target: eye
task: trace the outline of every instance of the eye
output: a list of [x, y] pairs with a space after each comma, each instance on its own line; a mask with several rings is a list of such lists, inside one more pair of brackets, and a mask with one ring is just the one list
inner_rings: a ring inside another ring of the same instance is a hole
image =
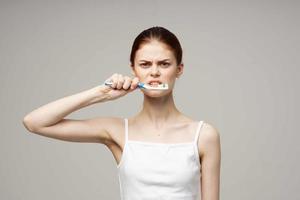
[[167, 67], [171, 64], [166, 62], [161, 64], [163, 65], [161, 66]]
[[140, 66], [145, 67], [149, 66], [149, 64], [147, 63], [141, 63]]

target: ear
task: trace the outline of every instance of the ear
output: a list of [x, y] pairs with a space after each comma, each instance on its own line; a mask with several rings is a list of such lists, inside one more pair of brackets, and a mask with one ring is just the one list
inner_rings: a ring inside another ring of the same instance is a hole
[[183, 72], [184, 64], [182, 63], [177, 66], [176, 77], [179, 78]]

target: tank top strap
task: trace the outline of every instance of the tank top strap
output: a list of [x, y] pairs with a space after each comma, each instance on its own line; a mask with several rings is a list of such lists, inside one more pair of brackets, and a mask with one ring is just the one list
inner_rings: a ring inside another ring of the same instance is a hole
[[125, 134], [125, 142], [127, 142], [128, 138], [128, 119], [126, 118], [124, 118], [125, 124], [125, 132], [124, 130]]
[[198, 143], [198, 139], [200, 134], [200, 130], [203, 124], [203, 121], [202, 120], [198, 122], [198, 126], [196, 132], [194, 140], [194, 143], [197, 144]]

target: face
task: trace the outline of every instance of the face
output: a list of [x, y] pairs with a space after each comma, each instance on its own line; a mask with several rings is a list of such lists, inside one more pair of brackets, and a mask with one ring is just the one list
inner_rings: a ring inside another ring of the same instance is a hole
[[177, 77], [181, 75], [183, 71], [183, 64], [177, 65], [175, 56], [172, 50], [165, 44], [155, 40], [141, 46], [141, 47], [136, 53], [134, 62], [134, 66], [132, 66], [132, 73], [139, 78], [140, 82], [148, 83], [152, 80], [157, 80], [163, 83], [167, 83], [169, 87], [168, 90], [143, 90], [143, 92], [150, 96], [157, 97], [162, 96], [172, 91]]

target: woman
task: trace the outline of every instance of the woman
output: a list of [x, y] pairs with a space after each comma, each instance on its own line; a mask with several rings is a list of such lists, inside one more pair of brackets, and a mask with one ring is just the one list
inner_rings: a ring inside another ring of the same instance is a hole
[[[111, 86], [103, 84], [73, 95], [65, 97], [45, 105], [33, 111], [24, 117], [23, 123], [29, 131], [44, 136], [67, 141], [80, 142], [102, 143], [110, 149], [117, 163], [119, 175], [121, 198], [125, 200], [163, 199], [182, 200], [219, 200], [220, 165], [221, 161], [220, 138], [217, 129], [207, 122], [194, 120], [183, 114], [176, 108], [173, 97], [173, 90], [176, 80], [183, 74], [182, 49], [177, 37], [168, 30], [162, 27], [152, 27], [140, 33], [134, 41], [130, 57], [132, 77], [115, 73], [106, 80], [113, 82]], [[100, 117], [82, 120], [66, 119], [65, 117], [74, 111], [93, 104], [114, 100], [138, 89], [138, 82], [150, 83], [154, 88], [157, 83], [167, 83], [169, 87], [165, 90], [153, 90], [139, 89], [144, 93], [144, 98], [142, 110], [131, 118], [107, 117]]]

